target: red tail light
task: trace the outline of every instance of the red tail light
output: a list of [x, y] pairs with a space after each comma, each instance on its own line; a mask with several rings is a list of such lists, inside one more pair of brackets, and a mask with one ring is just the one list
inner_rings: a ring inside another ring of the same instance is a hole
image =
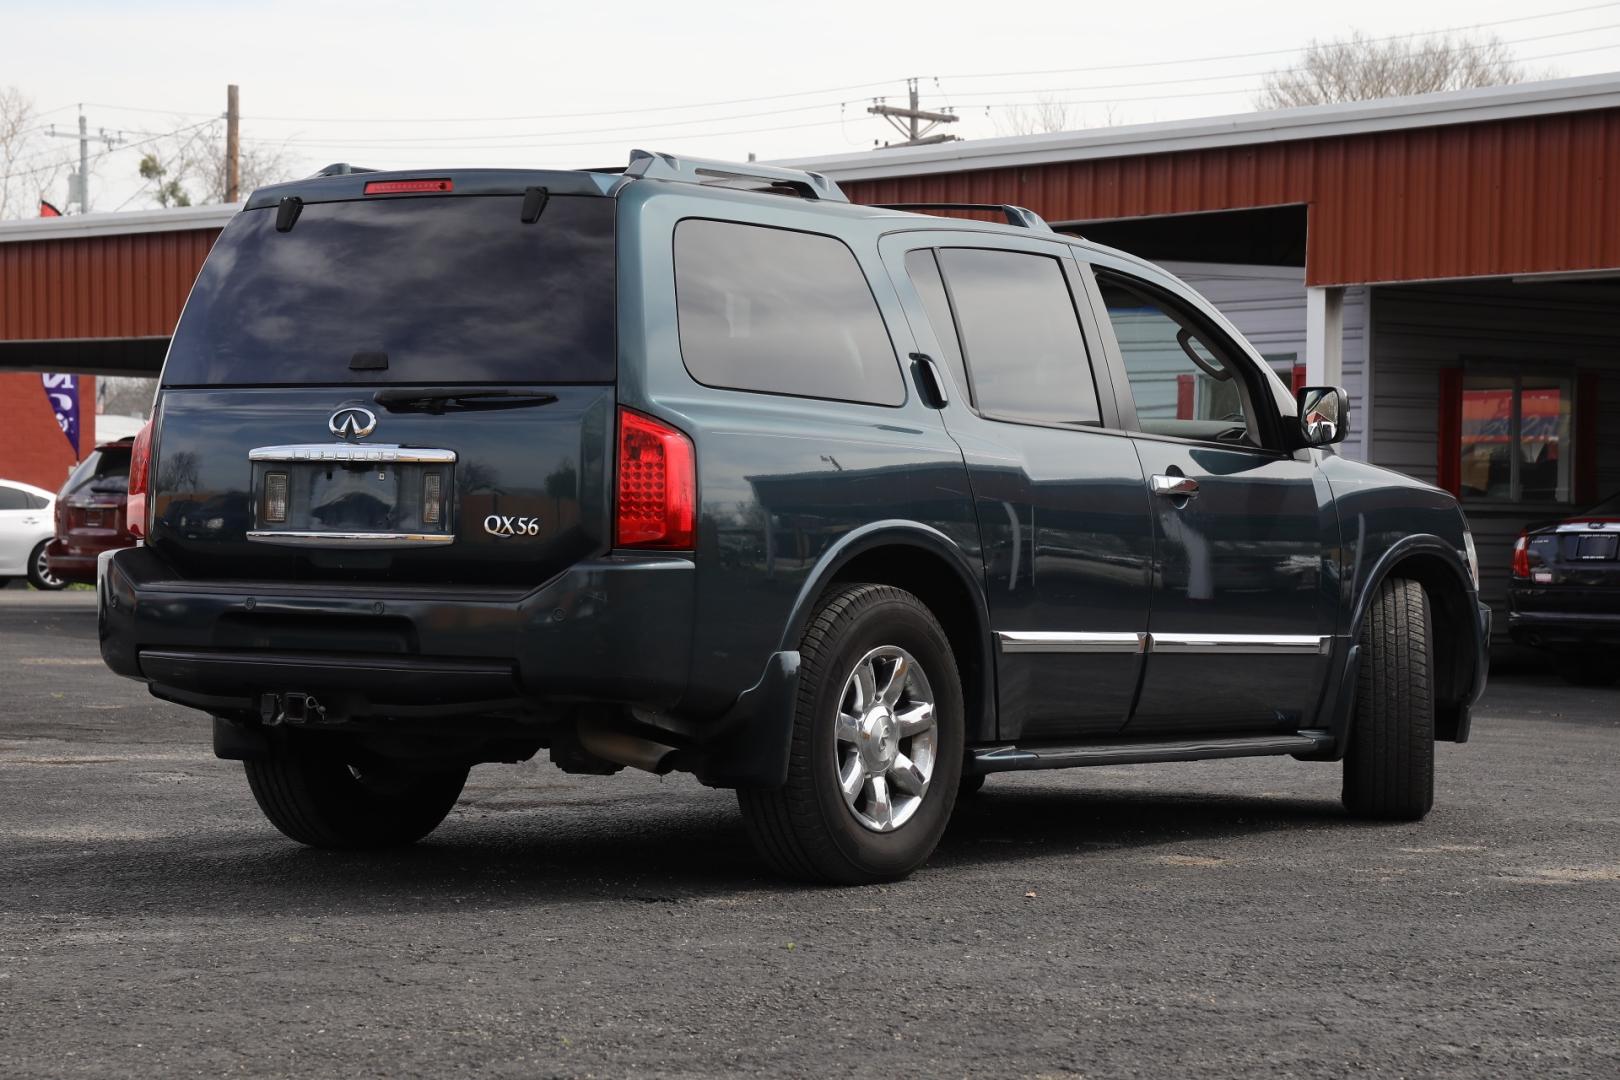
[[128, 531], [138, 539], [144, 539], [148, 535], [147, 498], [150, 487], [151, 447], [153, 432], [153, 423], [149, 420], [137, 435], [132, 446], [126, 505], [126, 522]]
[[1528, 556], [1528, 537], [1526, 532], [1522, 532], [1514, 543], [1511, 570], [1513, 578], [1527, 579], [1531, 577], [1531, 573]]
[[645, 415], [621, 408], [619, 414], [615, 533], [615, 546], [664, 549], [692, 549], [695, 545], [696, 492], [694, 447], [687, 435]]

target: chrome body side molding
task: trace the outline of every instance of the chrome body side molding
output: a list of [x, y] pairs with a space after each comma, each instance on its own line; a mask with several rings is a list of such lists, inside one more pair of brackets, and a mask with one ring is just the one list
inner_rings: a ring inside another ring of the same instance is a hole
[[1326, 635], [1184, 634], [1101, 632], [996, 631], [996, 638], [1003, 654], [1038, 653], [1119, 653], [1216, 654], [1314, 655], [1328, 653], [1332, 639]]
[[1144, 651], [1146, 634], [1140, 633], [1013, 631], [997, 631], [996, 636], [1002, 653], [1136, 653]]

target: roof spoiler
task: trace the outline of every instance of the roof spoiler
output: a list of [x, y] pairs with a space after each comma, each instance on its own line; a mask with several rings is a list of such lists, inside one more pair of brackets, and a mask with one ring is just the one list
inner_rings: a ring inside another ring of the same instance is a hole
[[740, 188], [795, 195], [807, 199], [848, 203], [848, 199], [835, 182], [818, 173], [752, 163], [742, 164], [672, 155], [636, 149], [631, 152], [629, 164], [623, 171], [621, 184], [636, 179], [654, 179], [711, 186]]

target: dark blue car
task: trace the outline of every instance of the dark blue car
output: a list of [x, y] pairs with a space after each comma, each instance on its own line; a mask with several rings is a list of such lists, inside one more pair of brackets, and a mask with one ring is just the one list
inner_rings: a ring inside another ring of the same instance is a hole
[[1344, 802], [1356, 815], [1416, 820], [1432, 806], [1434, 741], [1464, 741], [1486, 674], [1488, 610], [1479, 603], [1471, 536], [1451, 495], [1334, 453], [1350, 419], [1342, 389], [1289, 390], [1211, 305], [1154, 265], [1052, 230], [1021, 208], [852, 206], [825, 177], [789, 170], [637, 154], [624, 172], [473, 171], [387, 174], [345, 169], [256, 192], [214, 247], [174, 334], [153, 422], [136, 447], [130, 502], [145, 544], [102, 559], [102, 651], [111, 668], [212, 717], [216, 753], [242, 762], [265, 815], [294, 840], [335, 848], [411, 842], [430, 832], [452, 808], [471, 765], [548, 754], [567, 771], [682, 770], [737, 792], [751, 836], [774, 869], [801, 878], [862, 883], [902, 877], [929, 857], [957, 801], [996, 771], [1262, 755], [1344, 761]]

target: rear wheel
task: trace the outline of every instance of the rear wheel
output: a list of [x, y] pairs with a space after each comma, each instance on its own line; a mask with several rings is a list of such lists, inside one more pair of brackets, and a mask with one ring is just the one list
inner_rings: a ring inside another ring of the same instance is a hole
[[41, 541], [33, 550], [30, 555], [27, 568], [27, 577], [30, 584], [36, 589], [44, 591], [56, 591], [64, 588], [67, 582], [53, 574], [49, 569], [46, 560], [46, 548], [49, 541]]
[[1613, 685], [1620, 680], [1620, 659], [1588, 654], [1559, 658], [1558, 671], [1564, 680], [1574, 685], [1586, 687], [1605, 687]]
[[864, 584], [839, 587], [827, 595], [802, 640], [800, 679], [787, 783], [776, 789], [739, 789], [738, 798], [750, 837], [767, 863], [780, 874], [801, 879], [852, 884], [893, 880], [906, 876], [929, 857], [943, 832], [956, 798], [963, 753], [963, 706], [959, 675], [947, 637], [932, 613], [912, 594], [889, 586]]
[[270, 758], [244, 761], [246, 774], [255, 799], [267, 819], [289, 838], [312, 847], [357, 849], [409, 845], [436, 829], [456, 803], [469, 771], [466, 766], [424, 773], [384, 762], [351, 763], [346, 755], [332, 753], [321, 747], [289, 741]]
[[1351, 813], [1364, 817], [1394, 820], [1416, 820], [1426, 816], [1433, 804], [1434, 746], [1433, 658], [1429, 604], [1420, 583], [1400, 578], [1383, 581], [1363, 624], [1355, 711], [1344, 766], [1343, 803]]

